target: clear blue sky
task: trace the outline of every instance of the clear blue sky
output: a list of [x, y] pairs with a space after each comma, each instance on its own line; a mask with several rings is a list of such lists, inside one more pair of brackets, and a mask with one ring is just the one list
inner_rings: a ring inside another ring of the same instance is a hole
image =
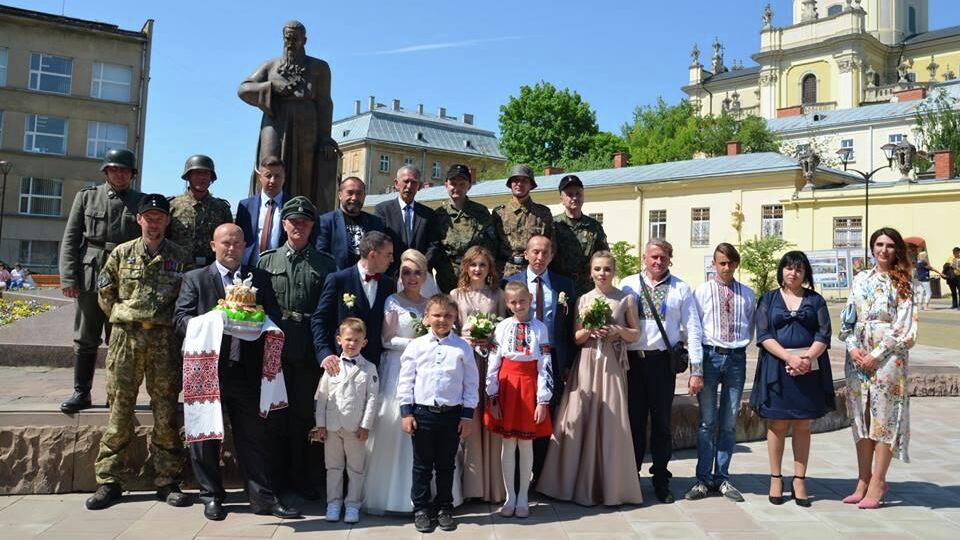
[[[216, 160], [219, 179], [211, 189], [234, 204], [247, 194], [261, 112], [241, 102], [236, 94], [238, 84], [263, 61], [281, 54], [281, 25], [292, 18], [307, 25], [307, 53], [329, 61], [333, 75], [334, 119], [350, 115], [356, 98], [366, 107], [367, 96], [374, 95], [381, 104], [396, 98], [408, 109], [421, 102], [429, 112], [443, 105], [451, 115], [474, 113], [479, 127], [496, 130], [499, 107], [523, 85], [543, 80], [578, 91], [596, 112], [601, 129], [618, 133], [636, 106], [654, 103], [658, 95], [673, 103], [683, 97], [680, 87], [688, 81], [689, 52], [694, 41], [700, 45], [702, 62], [708, 66], [714, 35], [725, 45], [727, 65], [740, 58], [746, 66], [754, 65], [749, 56], [758, 50], [763, 0], [586, 1], [530, 0], [461, 2], [453, 0], [370, 1], [290, 0], [268, 2], [248, 0], [213, 1], [47, 0], [1, 0], [8, 5], [59, 14], [102, 21], [137, 31], [151, 17], [155, 24], [142, 189], [170, 194], [181, 192], [185, 184], [179, 179], [186, 156], [205, 152]], [[954, 0], [931, 0], [931, 30], [960, 24], [960, 4]], [[790, 25], [792, 0], [774, 0], [774, 25]], [[261, 14], [261, 6], [274, 11]]]

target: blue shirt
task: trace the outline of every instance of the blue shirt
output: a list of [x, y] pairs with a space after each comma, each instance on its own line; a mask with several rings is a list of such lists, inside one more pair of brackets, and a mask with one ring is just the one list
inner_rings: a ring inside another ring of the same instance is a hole
[[[550, 343], [553, 343], [553, 337], [552, 333], [554, 328], [556, 297], [548, 276], [548, 271], [545, 270], [541, 275], [544, 301], [543, 316], [543, 322], [547, 329], [548, 338]], [[534, 280], [538, 277], [528, 266], [526, 270], [526, 281], [530, 292], [533, 297], [530, 309], [530, 314], [531, 320], [535, 318], [537, 307], [537, 284]]]

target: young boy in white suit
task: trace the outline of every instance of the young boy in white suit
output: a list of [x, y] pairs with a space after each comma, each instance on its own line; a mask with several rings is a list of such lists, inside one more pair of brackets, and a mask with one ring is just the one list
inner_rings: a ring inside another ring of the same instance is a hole
[[[367, 342], [365, 322], [356, 318], [348, 318], [340, 323], [337, 341], [342, 349], [340, 371], [335, 377], [325, 372], [319, 384], [316, 408], [316, 428], [310, 432], [311, 440], [325, 443], [324, 451], [327, 474], [327, 509], [325, 519], [329, 522], [338, 522], [344, 503], [346, 507], [344, 518], [344, 523], [358, 523], [359, 511], [363, 501], [362, 493], [366, 464], [366, 452], [365, 443], [372, 428], [378, 408], [378, 379], [376, 367], [362, 356], [360, 352]], [[345, 499], [343, 495], [343, 473], [346, 466], [348, 487]]]

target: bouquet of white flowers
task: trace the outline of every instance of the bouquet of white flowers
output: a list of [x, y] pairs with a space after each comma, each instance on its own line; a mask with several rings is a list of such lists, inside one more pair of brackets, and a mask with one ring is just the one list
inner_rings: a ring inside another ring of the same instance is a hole
[[492, 334], [497, 324], [503, 320], [503, 318], [491, 313], [476, 312], [468, 317], [466, 322], [470, 329], [470, 338], [477, 340], [484, 340], [489, 338]]

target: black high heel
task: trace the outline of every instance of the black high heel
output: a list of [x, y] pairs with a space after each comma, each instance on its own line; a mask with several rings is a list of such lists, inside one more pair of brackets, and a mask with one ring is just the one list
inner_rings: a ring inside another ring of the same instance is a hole
[[[799, 498], [794, 495], [795, 503], [799, 506], [807, 508], [811, 506], [811, 502], [810, 502], [809, 498], [802, 498], [804, 499]], [[797, 479], [805, 480], [805, 476], [794, 476], [791, 481], [791, 488], [795, 495], [794, 481]]]
[[785, 500], [784, 496], [782, 494], [783, 490], [782, 479], [783, 478], [782, 474], [776, 474], [778, 475], [771, 474], [770, 477], [773, 478], [781, 479], [781, 495], [779, 496], [768, 495], [768, 499], [771, 504], [776, 505], [780, 505], [784, 504]]

